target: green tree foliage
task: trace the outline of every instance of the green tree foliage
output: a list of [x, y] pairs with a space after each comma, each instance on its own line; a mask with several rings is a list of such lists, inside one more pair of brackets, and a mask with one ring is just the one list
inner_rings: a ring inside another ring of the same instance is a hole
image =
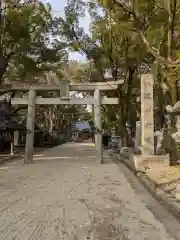
[[[140, 93], [140, 89], [139, 74], [152, 70], [155, 76], [155, 116], [161, 116], [160, 127], [163, 123], [163, 117], [165, 105], [171, 103], [176, 102], [179, 98], [178, 76], [179, 76], [179, 32], [180, 3], [176, 0], [167, 1], [163, 0], [152, 0], [148, 1], [144, 0], [131, 0], [127, 1], [117, 0], [91, 0], [85, 3], [81, 1], [70, 0], [65, 10], [65, 19], [60, 18], [56, 20], [59, 24], [59, 32], [64, 36], [68, 43], [71, 50], [77, 51], [85, 53], [91, 65], [89, 77], [94, 73], [93, 78], [99, 81], [106, 81], [105, 73], [109, 71], [112, 80], [117, 80], [122, 77], [126, 80], [114, 95], [119, 97], [120, 105], [114, 109], [114, 107], [102, 109], [105, 123], [114, 124], [119, 124], [120, 128], [124, 128], [126, 122], [130, 122], [134, 124], [132, 119], [137, 120], [133, 115], [139, 114], [139, 104], [136, 103], [136, 98]], [[85, 9], [88, 9], [92, 20], [91, 29], [91, 34], [87, 35], [79, 25], [79, 19], [86, 13]]]
[[67, 59], [67, 54], [64, 43], [59, 40], [54, 34], [54, 20], [51, 11], [51, 6], [48, 4], [43, 4], [42, 2], [33, 0], [27, 1], [11, 0], [9, 1], [1, 1], [0, 10], [0, 84], [1, 86], [5, 78], [9, 79], [32, 80], [37, 76], [42, 75], [43, 71], [48, 70], [52, 68], [52, 64]]
[[131, 1], [125, 2], [127, 1], [117, 0], [113, 1], [99, 0], [100, 4], [112, 14], [113, 18], [116, 23], [121, 24], [122, 20], [114, 17], [118, 15], [119, 17], [119, 11], [122, 16], [126, 15], [127, 17], [124, 22], [126, 31], [128, 30], [132, 34], [136, 33], [139, 37], [139, 44], [144, 48], [143, 52], [151, 56], [155, 59], [153, 60], [156, 70], [157, 76], [157, 84], [162, 84], [162, 81], [168, 87], [171, 94], [173, 104], [178, 100], [177, 79], [174, 75], [174, 73], [179, 71], [179, 64], [178, 45], [179, 33], [180, 5], [179, 1], [175, 0], [165, 1], [156, 0], [148, 1], [143, 0]]
[[[179, 44], [180, 42], [180, 2], [176, 0], [166, 1], [168, 0], [130, 0], [126, 1], [120, 0], [91, 0], [87, 1], [79, 0], [68, 0], [64, 17], [53, 18], [50, 5], [41, 3], [40, 1], [17, 1], [19, 0], [1, 4], [0, 27], [1, 36], [0, 43], [0, 86], [5, 79], [36, 80], [35, 77], [41, 77], [50, 70], [56, 73], [59, 78], [67, 77], [72, 82], [84, 81], [95, 82], [100, 81], [124, 79], [124, 84], [115, 92], [103, 93], [109, 96], [118, 97], [120, 104], [117, 106], [105, 106], [102, 110], [102, 119], [104, 128], [110, 128], [116, 125], [120, 133], [126, 137], [126, 132], [124, 127], [127, 122], [135, 127], [136, 116], [140, 114], [139, 105], [135, 99], [140, 95], [140, 80], [139, 75], [150, 70], [153, 71], [155, 78], [154, 91], [155, 101], [155, 118], [160, 116], [160, 120], [154, 122], [161, 128], [166, 104], [172, 104], [180, 99], [179, 86], [180, 66], [179, 68], [180, 58]], [[70, 51], [75, 51], [86, 55], [88, 62], [84, 64], [67, 60], [67, 49]], [[92, 21], [89, 35], [86, 33], [80, 25], [80, 19], [86, 15], [88, 10]]]

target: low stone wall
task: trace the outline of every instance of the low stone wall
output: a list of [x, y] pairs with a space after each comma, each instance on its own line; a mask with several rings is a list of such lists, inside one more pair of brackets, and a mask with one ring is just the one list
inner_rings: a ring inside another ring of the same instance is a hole
[[142, 171], [148, 169], [154, 168], [158, 165], [165, 166], [170, 166], [170, 160], [168, 155], [141, 155], [137, 156], [133, 154], [132, 153], [132, 157], [131, 161], [132, 161], [134, 165], [136, 170]]
[[[178, 166], [177, 167], [163, 166], [159, 164], [159, 169], [158, 167], [154, 165], [154, 168], [150, 169], [144, 169], [144, 171], [137, 170], [133, 165], [133, 162], [128, 158], [122, 158], [120, 155], [114, 154], [114, 158], [118, 164], [119, 161], [123, 163], [136, 175], [139, 180], [144, 186], [152, 195], [155, 199], [161, 203], [165, 208], [169, 212], [175, 217], [179, 220], [180, 220], [180, 200], [177, 195], [177, 191], [174, 191], [175, 188], [174, 185], [174, 180], [176, 184], [176, 188], [179, 181], [179, 174], [180, 170]], [[172, 184], [173, 186], [174, 188], [172, 188]], [[169, 179], [167, 177], [168, 175]]]
[[120, 158], [127, 162], [131, 167], [138, 171], [142, 171], [155, 167], [156, 165], [169, 166], [170, 166], [170, 162], [169, 155], [151, 155], [135, 154], [134, 149], [132, 148], [122, 148], [120, 152]]

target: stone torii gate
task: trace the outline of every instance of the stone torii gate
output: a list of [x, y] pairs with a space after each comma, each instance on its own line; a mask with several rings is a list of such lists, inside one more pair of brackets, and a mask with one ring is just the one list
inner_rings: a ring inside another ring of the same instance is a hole
[[[43, 84], [39, 85], [35, 84], [32, 85], [28, 84], [19, 84], [15, 83], [9, 84], [12, 90], [28, 92], [28, 97], [18, 98], [14, 98], [10, 101], [12, 105], [28, 105], [27, 122], [27, 128], [26, 139], [25, 154], [24, 163], [29, 164], [33, 163], [33, 153], [34, 137], [35, 115], [35, 104], [42, 105], [56, 105], [60, 104], [65, 105], [86, 105], [86, 104], [94, 106], [94, 119], [96, 131], [95, 138], [97, 157], [100, 161], [100, 163], [103, 163], [103, 156], [102, 137], [101, 114], [101, 104], [118, 104], [118, 98], [108, 98], [101, 95], [101, 91], [109, 91], [116, 90], [120, 84], [124, 84], [124, 80], [119, 80], [117, 81], [112, 81], [92, 83], [79, 83], [70, 85], [68, 81], [62, 81], [57, 85], [47, 85]], [[94, 97], [88, 97], [87, 99], [81, 98], [77, 99], [73, 99], [69, 98], [69, 91], [79, 91], [83, 92], [94, 91]], [[60, 98], [46, 98], [38, 97], [36, 93], [38, 91], [60, 91]]]

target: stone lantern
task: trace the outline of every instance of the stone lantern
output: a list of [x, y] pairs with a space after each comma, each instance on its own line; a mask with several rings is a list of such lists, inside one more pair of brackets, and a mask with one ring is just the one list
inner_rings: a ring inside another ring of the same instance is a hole
[[167, 106], [166, 109], [168, 113], [169, 114], [174, 116], [176, 121], [175, 128], [175, 132], [172, 133], [171, 136], [170, 140], [169, 149], [171, 165], [176, 164], [178, 160], [179, 163], [180, 155], [180, 101], [178, 101], [173, 107], [171, 106]]

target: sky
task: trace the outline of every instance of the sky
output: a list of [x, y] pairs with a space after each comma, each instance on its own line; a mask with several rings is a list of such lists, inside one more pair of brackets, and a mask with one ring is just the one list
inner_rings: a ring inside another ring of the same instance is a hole
[[[51, 4], [52, 8], [54, 14], [57, 15], [63, 16], [64, 14], [64, 7], [66, 6], [67, 2], [67, 0], [44, 0], [44, 2], [49, 2]], [[80, 22], [81, 25], [87, 33], [89, 30], [90, 18], [88, 14], [87, 13], [86, 17], [83, 18]], [[69, 53], [69, 57], [71, 60], [75, 60], [84, 61], [86, 60], [85, 56], [83, 56], [80, 54], [73, 52], [74, 53]]]
[[77, 128], [79, 130], [90, 129], [90, 125], [88, 123], [84, 122], [78, 122], [77, 124], [76, 122], [75, 128]]

